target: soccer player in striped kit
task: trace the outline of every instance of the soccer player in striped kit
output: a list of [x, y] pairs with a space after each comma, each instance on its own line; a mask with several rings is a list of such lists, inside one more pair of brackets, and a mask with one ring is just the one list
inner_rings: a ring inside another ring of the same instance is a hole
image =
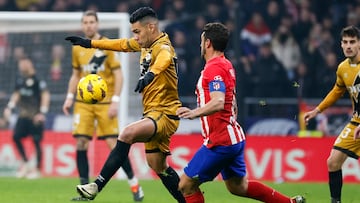
[[269, 203], [304, 203], [306, 199], [301, 196], [288, 197], [257, 181], [248, 180], [246, 174], [246, 166], [244, 158], [245, 142], [245, 135], [240, 125], [236, 120], [237, 116], [236, 91], [236, 81], [235, 70], [230, 61], [225, 58], [224, 53], [229, 37], [229, 31], [222, 23], [208, 23], [204, 28], [201, 37], [201, 56], [205, 59], [206, 63], [197, 84], [196, 89], [198, 107], [194, 109], [190, 109], [186, 107], [180, 107], [177, 111], [177, 115], [181, 118], [189, 119], [200, 118], [204, 143], [196, 153], [184, 169], [184, 173], [181, 177], [179, 187], [183, 194], [187, 203], [201, 203], [205, 202], [203, 194], [200, 188], [200, 184], [213, 180], [220, 172], [229, 192], [235, 195], [250, 198]]

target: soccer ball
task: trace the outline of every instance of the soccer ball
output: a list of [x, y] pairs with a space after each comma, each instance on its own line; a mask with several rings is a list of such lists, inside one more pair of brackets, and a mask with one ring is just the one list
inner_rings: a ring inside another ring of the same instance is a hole
[[82, 78], [81, 78], [77, 86], [77, 92], [78, 96], [83, 102], [93, 104], [97, 103], [101, 101], [106, 97], [107, 91], [107, 85], [105, 81], [102, 77], [96, 74], [89, 74]]

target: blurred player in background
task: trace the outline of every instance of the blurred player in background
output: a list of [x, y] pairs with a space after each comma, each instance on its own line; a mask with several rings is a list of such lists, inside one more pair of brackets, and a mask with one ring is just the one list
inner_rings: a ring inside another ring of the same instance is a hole
[[[31, 179], [35, 179], [41, 177], [41, 167], [42, 155], [41, 142], [43, 137], [44, 125], [46, 117], [46, 113], [48, 112], [50, 103], [50, 94], [47, 88], [46, 82], [37, 78], [35, 69], [32, 61], [28, 58], [21, 58], [18, 62], [18, 67], [20, 76], [16, 81], [16, 86], [14, 91], [11, 96], [7, 106], [4, 110], [4, 116], [8, 121], [14, 108], [18, 108], [18, 117], [15, 125], [13, 137], [17, 149], [22, 159], [22, 163], [19, 170], [15, 175], [19, 178], [25, 177]], [[30, 135], [31, 135], [35, 147], [36, 155], [36, 166], [32, 167], [26, 154], [24, 147], [22, 143], [22, 139]]]
[[[76, 145], [77, 151], [76, 156], [77, 166], [81, 184], [85, 184], [89, 183], [89, 166], [87, 154], [88, 148], [96, 127], [96, 134], [99, 140], [105, 140], [109, 148], [113, 149], [116, 144], [119, 131], [118, 122], [118, 109], [123, 81], [123, 77], [120, 63], [116, 58], [115, 52], [96, 49], [86, 49], [80, 46], [73, 46], [72, 53], [72, 59], [73, 71], [69, 81], [67, 96], [63, 105], [63, 112], [69, 116], [69, 109], [72, 107], [77, 85], [81, 77], [91, 73], [95, 73], [101, 76], [107, 82], [108, 90], [106, 97], [100, 103], [94, 104], [83, 103], [76, 97], [75, 102], [73, 116], [73, 135], [76, 139]], [[97, 13], [93, 11], [86, 11], [83, 15], [81, 21], [82, 29], [87, 39], [96, 40], [107, 39], [98, 33], [98, 26], [99, 26]], [[131, 188], [133, 195], [134, 201], [142, 201], [144, 194], [138, 180], [135, 176], [130, 162], [126, 154], [122, 167], [128, 178], [128, 182]], [[81, 197], [76, 197], [71, 200], [77, 201], [88, 200]]]
[[169, 146], [171, 137], [176, 131], [179, 125], [179, 119], [176, 115], [176, 109], [181, 106], [178, 95], [177, 84], [176, 55], [173, 47], [167, 34], [160, 31], [158, 19], [154, 10], [148, 7], [142, 7], [133, 12], [130, 17], [131, 29], [133, 33], [134, 37], [130, 39], [98, 40], [91, 40], [75, 36], [65, 38], [74, 44], [89, 48], [91, 47], [98, 48], [105, 50], [110, 50], [126, 52], [141, 52], [140, 61], [141, 74], [134, 92], [142, 93], [143, 113], [143, 118], [126, 126], [119, 134], [116, 147], [112, 151], [102, 169], [100, 174], [94, 182], [86, 185], [78, 185], [76, 190], [84, 197], [90, 199], [94, 199], [98, 192], [100, 192], [115, 173], [119, 167], [123, 166], [132, 144], [138, 142], [144, 142], [147, 162], [151, 168], [160, 178], [164, 185], [175, 199], [181, 203], [186, 202], [178, 189], [179, 177], [173, 168], [168, 165], [166, 159], [170, 152]]
[[184, 169], [184, 173], [181, 177], [179, 188], [182, 191], [187, 203], [201, 203], [205, 202], [203, 194], [199, 187], [203, 182], [212, 181], [220, 172], [229, 192], [234, 195], [246, 197], [269, 203], [304, 203], [305, 199], [301, 196], [297, 196], [293, 198], [288, 197], [257, 181], [247, 180], [244, 156], [245, 146], [245, 135], [241, 127], [237, 122], [236, 86], [236, 81], [235, 70], [230, 61], [225, 58], [224, 51], [227, 45], [229, 38], [229, 31], [223, 24], [217, 23], [210, 23], [205, 25], [201, 38], [201, 56], [205, 59], [206, 63], [197, 84], [196, 90], [198, 107], [194, 109], [190, 109], [186, 107], [180, 107], [177, 111], [177, 115], [181, 118], [192, 119], [200, 117], [204, 140], [203, 144]]
[[340, 63], [337, 69], [336, 74], [337, 77], [333, 88], [316, 108], [304, 114], [305, 123], [308, 124], [310, 120], [326, 109], [334, 104], [337, 100], [341, 98], [346, 91], [349, 93], [353, 108], [353, 115], [350, 122], [347, 124], [337, 138], [334, 144], [327, 161], [329, 180], [329, 184], [331, 199], [331, 203], [341, 203], [341, 192], [343, 183], [342, 174], [342, 165], [348, 157], [358, 159], [360, 155], [360, 93], [360, 73], [359, 75], [360, 67], [360, 32], [358, 28], [354, 26], [344, 27], [341, 33], [341, 46], [346, 59]]

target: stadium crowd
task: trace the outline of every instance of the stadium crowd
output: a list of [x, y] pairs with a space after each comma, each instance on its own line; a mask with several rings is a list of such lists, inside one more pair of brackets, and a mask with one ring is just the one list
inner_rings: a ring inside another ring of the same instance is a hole
[[[151, 6], [158, 14], [160, 19], [165, 25], [163, 29], [169, 34], [178, 55], [179, 63], [179, 93], [181, 97], [194, 96], [194, 86], [204, 63], [198, 53], [200, 42], [199, 34], [202, 28], [207, 22], [220, 21], [228, 26], [232, 35], [231, 41], [225, 53], [235, 66], [238, 78], [238, 93], [240, 101], [244, 97], [281, 98], [321, 98], [332, 88], [335, 78], [335, 71], [338, 64], [344, 57], [338, 46], [340, 42], [339, 35], [341, 28], [347, 25], [360, 25], [360, 0], [343, 0], [321, 1], [299, 0], [202, 0], [193, 1], [187, 0], [66, 0], [0, 0], [0, 10], [6, 11], [83, 11], [91, 9], [101, 12], [126, 12], [130, 13], [140, 6]], [[60, 59], [64, 56], [61, 47], [52, 47], [53, 57]], [[56, 71], [51, 78], [55, 80], [60, 77]], [[6, 96], [8, 90], [3, 90]], [[52, 87], [50, 83], [50, 92]]]

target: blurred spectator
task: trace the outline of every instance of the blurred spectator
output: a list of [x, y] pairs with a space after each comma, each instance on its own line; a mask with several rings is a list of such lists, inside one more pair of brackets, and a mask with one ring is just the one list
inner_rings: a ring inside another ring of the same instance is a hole
[[191, 69], [188, 64], [191, 58], [191, 57], [195, 54], [190, 51], [191, 49], [192, 48], [188, 46], [186, 39], [185, 33], [179, 30], [178, 30], [174, 32], [173, 39], [173, 45], [177, 54], [178, 72], [178, 85], [179, 95], [182, 96], [190, 96], [194, 95], [194, 88], [190, 88], [195, 86], [196, 82], [188, 79], [191, 78]]
[[314, 91], [314, 87], [317, 85], [316, 80], [316, 76], [312, 74], [309, 72], [309, 68], [307, 64], [305, 62], [301, 61], [296, 68], [296, 72], [294, 81], [292, 87], [296, 90], [296, 94], [297, 98], [303, 99], [304, 98], [316, 98], [317, 94], [316, 95], [316, 91]]
[[316, 21], [315, 16], [309, 9], [305, 8], [304, 8], [300, 10], [300, 13], [299, 20], [294, 24], [293, 29], [294, 36], [297, 42], [301, 43], [302, 42], [303, 42], [306, 37], [309, 33], [314, 22], [315, 23]]
[[287, 73], [287, 76], [289, 80], [293, 80], [294, 78], [294, 71], [301, 59], [301, 54], [299, 45], [297, 43], [293, 37], [291, 32], [288, 27], [284, 26], [285, 25], [280, 25], [272, 40], [272, 49], [275, 56], [285, 68]]
[[269, 43], [265, 43], [260, 46], [259, 55], [256, 61], [252, 64], [253, 74], [253, 92], [254, 92], [253, 96], [258, 97], [289, 97], [288, 92], [290, 85], [290, 83], [287, 77], [286, 72], [283, 65], [278, 60], [274, 55], [272, 51], [271, 44]]
[[319, 67], [316, 68], [318, 68], [317, 83], [317, 96], [320, 97], [327, 94], [332, 88], [336, 79], [336, 73], [338, 65], [337, 55], [333, 52], [331, 51], [326, 54], [325, 59], [325, 63]]
[[263, 44], [271, 41], [271, 34], [270, 30], [266, 24], [265, 23], [262, 16], [259, 12], [254, 12], [251, 19], [243, 29], [241, 32], [241, 45], [243, 53], [245, 56], [249, 57], [250, 61], [253, 62], [256, 58], [259, 46]]
[[228, 18], [228, 13], [224, 11], [223, 13], [221, 7], [220, 1], [212, 0], [210, 0], [206, 2], [206, 7], [205, 11], [207, 20], [209, 22], [219, 22], [224, 23]]
[[274, 33], [277, 29], [277, 28], [281, 23], [281, 21], [283, 14], [281, 11], [283, 11], [283, 5], [278, 1], [272, 0], [268, 2], [266, 13], [264, 17], [266, 23], [269, 27], [271, 31], [271, 33]]
[[301, 50], [302, 60], [307, 64], [309, 68], [308, 71], [310, 75], [317, 75], [317, 67], [321, 66], [322, 63], [323, 65], [323, 57], [320, 52], [319, 48], [321, 43], [321, 32], [322, 28], [320, 24], [316, 23], [317, 24], [314, 24], [307, 38], [303, 42], [301, 45]]
[[51, 78], [53, 81], [57, 81], [61, 79], [62, 69], [62, 62], [64, 55], [64, 48], [63, 46], [59, 44], [56, 44], [52, 46], [52, 61], [50, 73], [51, 73]]
[[15, 3], [15, 1], [11, 0], [0, 0], [0, 10], [3, 11], [17, 11], [18, 9]]

